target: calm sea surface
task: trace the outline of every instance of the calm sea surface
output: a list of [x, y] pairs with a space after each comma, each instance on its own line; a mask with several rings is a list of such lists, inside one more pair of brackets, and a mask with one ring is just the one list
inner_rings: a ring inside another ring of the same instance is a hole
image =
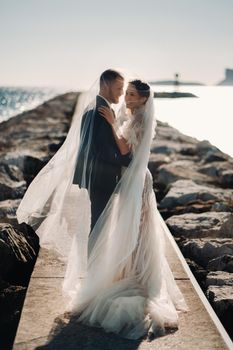
[[[207, 140], [224, 152], [232, 156], [233, 158], [233, 86], [228, 87], [212, 86], [181, 86], [178, 91], [185, 92], [190, 92], [199, 97], [196, 98], [155, 99], [155, 106], [157, 119], [167, 122], [185, 134], [192, 136], [200, 140]], [[154, 91], [174, 91], [174, 86], [158, 86], [154, 85], [153, 87]]]
[[[157, 119], [168, 123], [181, 131], [183, 133], [195, 137], [200, 140], [208, 140], [222, 151], [233, 156], [233, 87], [205, 86], [181, 86], [178, 91], [185, 92], [190, 92], [198, 96], [198, 98], [178, 98], [172, 99], [168, 98], [164, 99], [159, 98], [155, 99], [155, 106]], [[51, 98], [69, 90], [42, 88], [23, 88], [0, 87], [0, 122], [8, 119], [24, 111], [34, 108], [38, 105]], [[161, 86], [153, 85], [154, 91], [174, 91], [173, 86]]]

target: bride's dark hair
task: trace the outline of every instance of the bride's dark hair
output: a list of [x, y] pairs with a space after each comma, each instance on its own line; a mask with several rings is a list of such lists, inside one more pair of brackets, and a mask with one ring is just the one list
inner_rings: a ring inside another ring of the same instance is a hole
[[143, 97], [147, 97], [148, 98], [150, 94], [150, 86], [146, 83], [138, 79], [137, 80], [133, 80], [129, 82], [131, 84], [135, 87], [139, 95]]

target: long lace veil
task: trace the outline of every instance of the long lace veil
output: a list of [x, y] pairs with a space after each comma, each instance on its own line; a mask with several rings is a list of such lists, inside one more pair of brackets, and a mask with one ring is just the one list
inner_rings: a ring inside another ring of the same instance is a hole
[[[66, 275], [64, 282], [64, 291], [71, 295], [79, 293], [79, 300], [80, 304], [84, 304], [102, 289], [110, 285], [126, 264], [138, 242], [142, 203], [142, 194], [144, 185], [147, 166], [149, 158], [151, 142], [155, 132], [156, 123], [154, 113], [153, 92], [151, 91], [148, 99], [142, 110], [143, 118], [141, 126], [143, 132], [142, 133], [141, 141], [134, 153], [133, 159], [125, 171], [120, 181], [116, 187], [107, 205], [102, 213], [93, 229], [88, 241], [88, 256], [87, 269], [88, 273], [84, 279], [77, 277], [77, 271], [75, 271], [74, 262], [77, 258], [77, 250], [78, 242], [74, 243], [73, 248], [70, 253]], [[117, 117], [119, 127], [123, 121], [127, 122], [127, 115], [124, 102], [120, 106]]]
[[[143, 108], [142, 133], [141, 140], [136, 148], [131, 162], [124, 172], [111, 197], [89, 236], [90, 230], [91, 216], [88, 179], [90, 170], [87, 166], [92, 143], [93, 117], [96, 106], [96, 97], [99, 87], [99, 80], [97, 80], [90, 90], [82, 94], [78, 100], [70, 129], [63, 145], [43, 169], [39, 173], [30, 185], [23, 198], [17, 211], [18, 222], [25, 222], [34, 227], [40, 238], [40, 246], [56, 250], [61, 258], [65, 259], [67, 266], [62, 290], [71, 297], [79, 293], [79, 303], [84, 304], [105, 287], [109, 286], [124, 267], [138, 243], [142, 203], [142, 195], [150, 152], [150, 147], [155, 131], [156, 123], [154, 113], [153, 93], [151, 89], [149, 98]], [[160, 264], [163, 256], [163, 235], [154, 196], [153, 202], [152, 229], [158, 230], [155, 243], [159, 243], [156, 248], [157, 259]], [[128, 118], [124, 102], [122, 101], [114, 107], [119, 127]], [[184, 305], [181, 293], [173, 284], [172, 276], [169, 274], [170, 290], [177, 302]], [[73, 183], [74, 174], [78, 164], [82, 163], [82, 174], [78, 185]], [[154, 285], [161, 285], [161, 271], [155, 278]], [[165, 272], [170, 272], [165, 261]], [[85, 151], [80, 154], [81, 149]]]
[[[96, 105], [96, 98], [99, 88], [99, 80], [96, 80], [89, 90], [80, 94], [77, 101], [70, 128], [64, 143], [61, 147], [34, 179], [28, 188], [17, 210], [17, 218], [19, 223], [26, 222], [34, 228], [40, 239], [40, 245], [49, 249], [53, 249], [58, 253], [60, 258], [67, 260], [71, 248], [74, 235], [79, 236], [81, 232], [83, 237], [87, 237], [89, 233], [90, 219], [90, 203], [87, 190], [83, 183], [83, 187], [73, 184], [74, 173], [78, 162], [78, 155], [85, 138], [86, 146], [85, 157], [84, 161], [87, 162], [88, 152], [90, 148], [92, 131], [90, 129], [90, 136], [86, 141], [85, 134], [87, 130], [88, 119], [83, 126], [83, 131], [81, 134], [81, 127], [82, 117], [86, 112], [90, 114], [90, 119], [94, 113]], [[86, 169], [84, 165], [80, 181], [84, 182]]]

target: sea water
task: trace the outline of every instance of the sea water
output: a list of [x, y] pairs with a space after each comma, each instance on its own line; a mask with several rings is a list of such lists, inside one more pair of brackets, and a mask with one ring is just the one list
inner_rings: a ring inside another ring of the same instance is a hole
[[0, 122], [4, 121], [14, 116], [27, 110], [32, 109], [47, 100], [63, 92], [55, 88], [49, 88], [27, 87], [0, 87]]
[[[179, 86], [179, 92], [189, 92], [195, 94], [198, 98], [155, 98], [155, 110], [157, 119], [168, 123], [183, 133], [196, 138], [199, 140], [207, 140], [217, 147], [222, 151], [233, 157], [233, 86]], [[174, 86], [163, 86], [153, 85], [154, 91], [159, 92], [163, 91], [170, 92], [174, 91]]]

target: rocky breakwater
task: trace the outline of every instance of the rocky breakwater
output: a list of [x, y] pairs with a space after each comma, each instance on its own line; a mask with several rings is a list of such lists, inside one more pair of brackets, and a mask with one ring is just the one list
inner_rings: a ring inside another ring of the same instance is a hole
[[30, 111], [26, 112], [0, 124], [0, 311], [0, 339], [1, 349], [10, 349], [13, 342], [25, 296], [27, 286], [35, 263], [39, 248], [39, 242], [37, 236], [31, 227], [25, 224], [18, 225], [16, 218], [16, 209], [28, 186], [34, 177], [60, 147], [64, 141], [70, 125], [76, 102], [78, 95], [77, 93], [67, 93], [51, 100]]
[[182, 134], [177, 130], [164, 123], [158, 122], [157, 134], [152, 146], [149, 167], [152, 172], [154, 180], [154, 186], [160, 211], [177, 242], [191, 269], [216, 313], [231, 337], [233, 337], [233, 226], [233, 159], [206, 141], [200, 141]]

